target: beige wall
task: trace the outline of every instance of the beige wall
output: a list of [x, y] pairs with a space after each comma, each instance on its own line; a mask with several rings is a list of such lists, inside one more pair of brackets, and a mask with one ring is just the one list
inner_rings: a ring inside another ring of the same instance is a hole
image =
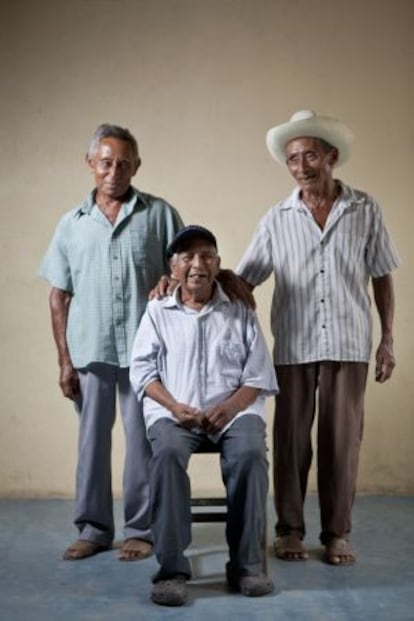
[[[60, 216], [80, 200], [92, 185], [82, 158], [91, 134], [99, 122], [109, 121], [128, 126], [139, 138], [144, 163], [135, 183], [142, 189], [162, 195], [178, 207], [186, 223], [200, 222], [217, 231], [224, 265], [235, 266], [260, 216], [293, 187], [286, 171], [271, 160], [264, 145], [265, 130], [304, 107], [340, 117], [352, 127], [357, 138], [352, 159], [339, 173], [344, 180], [375, 195], [383, 207], [386, 220], [405, 262], [395, 277], [398, 303], [395, 332], [398, 365], [391, 383], [381, 386], [374, 383], [372, 369], [367, 397], [365, 435], [359, 479], [360, 490], [387, 492], [414, 492], [413, 427], [414, 382], [412, 376], [413, 332], [413, 240], [412, 173], [413, 155], [413, 2], [409, 0], [312, 0], [1, 0], [2, 30], [0, 57], [2, 85], [1, 108], [1, 380], [0, 494], [18, 496], [72, 495], [73, 491], [77, 426], [76, 415], [58, 391], [56, 357], [50, 333], [47, 300], [48, 286], [36, 278], [36, 268]], [[119, 493], [123, 447], [119, 423], [114, 433], [114, 488]], [[271, 285], [270, 281], [258, 290], [260, 318], [268, 336]], [[209, 486], [211, 477], [197, 467], [198, 486]]]

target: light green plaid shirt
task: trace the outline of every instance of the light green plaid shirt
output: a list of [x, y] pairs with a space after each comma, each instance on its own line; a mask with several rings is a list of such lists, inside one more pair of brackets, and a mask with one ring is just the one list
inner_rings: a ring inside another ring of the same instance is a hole
[[93, 191], [82, 204], [63, 216], [39, 268], [39, 275], [49, 281], [53, 287], [69, 292], [73, 295], [69, 309], [67, 332], [68, 345], [74, 367], [83, 368], [94, 362], [101, 362], [122, 367], [129, 367], [132, 346], [138, 325], [147, 304], [148, 294], [162, 274], [169, 271], [165, 256], [167, 247], [183, 224], [178, 212], [162, 199], [142, 193], [131, 187], [127, 202], [123, 204], [113, 227], [95, 203]]

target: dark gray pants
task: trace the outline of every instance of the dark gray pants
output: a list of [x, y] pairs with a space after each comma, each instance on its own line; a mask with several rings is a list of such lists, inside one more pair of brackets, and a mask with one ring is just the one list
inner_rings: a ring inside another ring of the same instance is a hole
[[274, 474], [275, 506], [278, 518], [275, 532], [279, 535], [295, 533], [302, 537], [306, 534], [303, 511], [309, 471], [312, 459], [311, 430], [315, 414], [316, 398], [318, 392], [318, 426], [317, 443], [318, 489], [321, 517], [321, 543], [326, 544], [334, 537], [345, 537], [351, 532], [351, 514], [355, 493], [359, 454], [363, 429], [364, 397], [368, 367], [367, 363], [333, 362], [323, 362], [298, 365], [278, 365], [276, 369], [281, 393], [276, 398], [276, 409], [274, 427]]
[[76, 483], [75, 524], [80, 532], [80, 538], [96, 542], [102, 545], [110, 545], [114, 536], [114, 527], [111, 470], [111, 435], [116, 413], [116, 393], [118, 388], [120, 408], [125, 435], [125, 458], [123, 476], [124, 538], [136, 537], [152, 542], [149, 520], [149, 471], [150, 447], [147, 437], [142, 412], [142, 404], [138, 402], [129, 381], [129, 369], [105, 364], [94, 364], [86, 369], [78, 370], [81, 392], [79, 403], [79, 430], [78, 461]]
[[[223, 480], [226, 487], [228, 512], [226, 531], [230, 558], [229, 571], [236, 575], [256, 575], [260, 573], [262, 562], [261, 539], [265, 522], [266, 503], [268, 484], [264, 421], [256, 415], [245, 415], [236, 420], [221, 438], [217, 446], [220, 452], [220, 461]], [[187, 473], [189, 458], [201, 443], [204, 437], [190, 431], [166, 418], [158, 421], [149, 428], [148, 433], [153, 453], [150, 470], [151, 492], [151, 512], [155, 551], [160, 569], [154, 580], [166, 579], [179, 573], [190, 577], [190, 563], [183, 553], [191, 541], [191, 507], [190, 482]]]

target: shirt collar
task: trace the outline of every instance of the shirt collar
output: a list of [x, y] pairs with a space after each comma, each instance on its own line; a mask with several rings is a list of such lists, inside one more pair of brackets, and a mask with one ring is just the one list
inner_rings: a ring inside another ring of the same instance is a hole
[[[125, 215], [130, 215], [138, 203], [144, 204], [145, 203], [144, 199], [142, 195], [137, 189], [130, 185], [127, 195], [122, 207]], [[89, 215], [94, 207], [95, 203], [96, 188], [94, 188], [88, 195], [76, 211], [75, 214], [76, 217], [80, 217], [82, 215]]]
[[[355, 190], [338, 179], [334, 179], [341, 186], [341, 193], [338, 198], [338, 204], [340, 204], [342, 208], [346, 208], [353, 204], [361, 202], [363, 200], [356, 194]], [[300, 197], [300, 188], [296, 187], [287, 199], [281, 202], [281, 210], [288, 210], [295, 209], [301, 211], [304, 209], [302, 201]]]

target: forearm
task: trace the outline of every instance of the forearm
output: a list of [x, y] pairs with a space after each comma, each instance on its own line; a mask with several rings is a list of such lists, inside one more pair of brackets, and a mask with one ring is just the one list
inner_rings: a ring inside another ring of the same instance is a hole
[[230, 422], [234, 419], [236, 415], [249, 407], [254, 402], [261, 391], [261, 389], [247, 386], [243, 386], [238, 389], [228, 398], [222, 402], [210, 408], [205, 414], [203, 421], [203, 427], [207, 433], [215, 433], [221, 430]]
[[187, 404], [178, 402], [162, 384], [159, 380], [154, 380], [145, 387], [145, 394], [170, 411], [175, 418], [185, 427], [190, 429], [200, 424], [201, 420], [201, 412], [197, 409]]
[[261, 389], [253, 387], [247, 386], [243, 386], [238, 389], [226, 400], [226, 404], [231, 408], [235, 415], [244, 410], [248, 408], [256, 399], [260, 393]]
[[381, 277], [372, 279], [375, 303], [380, 320], [381, 328], [381, 334], [383, 339], [392, 339], [393, 323], [395, 306], [393, 282], [392, 275], [390, 274]]
[[145, 395], [149, 397], [167, 409], [172, 412], [177, 403], [173, 396], [169, 393], [159, 380], [154, 380], [148, 384], [145, 388]]
[[60, 368], [66, 364], [72, 364], [66, 337], [66, 332], [69, 309], [72, 297], [71, 293], [56, 288], [52, 288], [50, 295], [49, 301], [51, 316], [53, 334], [58, 354], [58, 361]]
[[255, 310], [256, 306], [255, 300], [252, 293], [254, 287], [245, 280], [236, 274], [232, 270], [226, 269], [220, 269], [220, 270], [216, 278], [221, 285], [223, 289], [232, 301], [239, 300], [247, 307]]

